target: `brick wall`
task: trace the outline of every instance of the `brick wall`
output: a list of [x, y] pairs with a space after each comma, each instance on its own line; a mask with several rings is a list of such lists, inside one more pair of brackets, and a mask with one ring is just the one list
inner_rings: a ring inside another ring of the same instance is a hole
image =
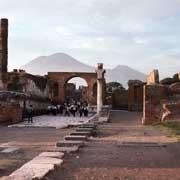
[[10, 124], [17, 123], [21, 121], [22, 121], [22, 108], [14, 106], [10, 106], [4, 107], [0, 106], [0, 125], [5, 125]]
[[161, 120], [162, 122], [169, 121], [167, 122], [172, 121], [180, 121], [180, 102], [178, 103], [164, 103], [162, 107], [163, 111], [162, 117]]
[[162, 108], [161, 101], [165, 100], [166, 102], [168, 99], [168, 86], [160, 85], [161, 84], [157, 84], [155, 85], [145, 85], [144, 88], [144, 97], [143, 102], [144, 100], [143, 107], [143, 116], [142, 123], [146, 125], [156, 123], [161, 121], [162, 112]]

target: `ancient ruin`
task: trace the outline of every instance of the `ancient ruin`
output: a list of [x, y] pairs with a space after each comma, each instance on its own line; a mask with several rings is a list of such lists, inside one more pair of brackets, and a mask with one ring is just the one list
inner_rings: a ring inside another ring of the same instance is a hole
[[[24, 70], [19, 69], [15, 69], [11, 72], [7, 72], [8, 58], [8, 19], [1, 19], [0, 22], [0, 91], [0, 100], [1, 104], [0, 108], [1, 110], [0, 117], [0, 123], [11, 123], [21, 121], [24, 113], [29, 105], [33, 106], [35, 114], [41, 114], [45, 113], [49, 104], [54, 103], [63, 103], [66, 99], [67, 93], [66, 95], [67, 82], [71, 79], [75, 77], [80, 77], [84, 79], [88, 84], [87, 88], [83, 88], [81, 91], [84, 101], [86, 100], [89, 105], [96, 105], [98, 101], [98, 111], [100, 111], [105, 100], [105, 83], [103, 66], [102, 64], [98, 64], [97, 72], [92, 73], [86, 72], [48, 72], [48, 75], [43, 76], [39, 76], [26, 73]], [[14, 109], [15, 112], [13, 117], [5, 117], [5, 110], [9, 108]]]

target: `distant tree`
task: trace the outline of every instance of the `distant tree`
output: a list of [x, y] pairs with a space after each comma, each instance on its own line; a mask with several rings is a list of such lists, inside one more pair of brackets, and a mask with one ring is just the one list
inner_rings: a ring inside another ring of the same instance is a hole
[[178, 75], [179, 74], [174, 74], [172, 78], [170, 77], [165, 78], [159, 82], [162, 83], [160, 84], [168, 85], [178, 82], [180, 82]]
[[111, 93], [115, 90], [120, 89], [125, 89], [121, 83], [113, 81], [114, 82], [110, 82], [106, 84], [107, 92]]

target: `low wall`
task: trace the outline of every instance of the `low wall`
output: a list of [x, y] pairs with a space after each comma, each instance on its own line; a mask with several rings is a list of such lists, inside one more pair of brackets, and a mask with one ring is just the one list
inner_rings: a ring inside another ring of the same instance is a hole
[[0, 106], [0, 125], [7, 125], [17, 123], [21, 121], [22, 121], [22, 112], [23, 112], [22, 108], [14, 106], [10, 106], [4, 107], [6, 106]]
[[161, 120], [163, 122], [178, 121], [180, 121], [180, 102], [178, 103], [171, 103], [163, 104], [162, 108], [163, 112]]

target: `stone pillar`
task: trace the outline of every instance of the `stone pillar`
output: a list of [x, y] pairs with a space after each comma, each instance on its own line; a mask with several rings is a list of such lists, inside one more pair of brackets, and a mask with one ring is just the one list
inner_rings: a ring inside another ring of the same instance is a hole
[[105, 70], [103, 69], [103, 65], [102, 63], [98, 63], [97, 70], [96, 69], [97, 75], [97, 113], [99, 116], [102, 109], [103, 103], [103, 86], [104, 78]]
[[3, 89], [4, 87], [4, 83], [6, 79], [7, 73], [8, 56], [8, 19], [0, 19], [0, 89]]

